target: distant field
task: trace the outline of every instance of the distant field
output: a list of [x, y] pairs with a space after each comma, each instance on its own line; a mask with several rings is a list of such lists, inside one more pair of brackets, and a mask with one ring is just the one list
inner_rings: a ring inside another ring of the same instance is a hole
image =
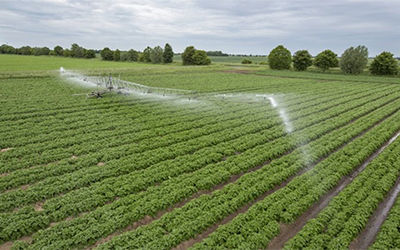
[[[0, 55], [0, 249], [101, 249], [266, 249], [332, 249], [399, 248], [399, 215], [400, 166], [400, 77], [346, 76], [334, 69], [326, 73], [318, 72], [273, 71], [264, 65], [238, 65], [235, 58], [208, 66], [161, 65], [50, 57]], [[89, 76], [109, 75], [146, 86], [137, 89], [132, 87], [126, 96], [111, 92], [102, 98], [92, 99], [85, 96], [100, 87], [84, 87], [90, 80]], [[74, 82], [58, 72], [60, 67], [81, 72], [85, 80]], [[189, 90], [185, 95], [175, 89]], [[159, 88], [145, 90], [147, 85]]]

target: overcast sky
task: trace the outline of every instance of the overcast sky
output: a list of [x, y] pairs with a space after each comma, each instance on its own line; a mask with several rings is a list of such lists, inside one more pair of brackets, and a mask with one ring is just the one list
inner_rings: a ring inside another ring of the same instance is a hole
[[212, 50], [221, 50], [228, 53], [266, 54], [278, 44], [282, 44], [293, 52], [299, 49], [307, 49], [314, 55], [324, 49], [330, 48], [340, 55], [346, 47], [361, 45], [368, 46], [371, 57], [385, 50], [400, 56], [400, 0], [264, 0], [142, 0], [138, 1], [132, 0], [0, 0], [0, 44], [6, 43], [18, 47], [24, 45], [53, 47], [58, 44], [68, 48], [73, 42], [88, 48], [100, 49], [107, 46], [113, 49], [118, 48], [124, 50], [131, 48], [141, 50], [147, 46], [163, 45], [167, 42], [171, 44], [175, 52], [179, 52], [189, 45], [194, 45], [197, 49]]

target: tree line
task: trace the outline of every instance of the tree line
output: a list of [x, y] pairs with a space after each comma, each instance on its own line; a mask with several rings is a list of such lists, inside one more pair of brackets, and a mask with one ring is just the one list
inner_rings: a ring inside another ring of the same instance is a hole
[[72, 44], [70, 49], [66, 48], [65, 49], [60, 46], [55, 46], [53, 50], [52, 50], [47, 47], [37, 47], [23, 46], [19, 48], [15, 48], [12, 46], [6, 44], [0, 45], [0, 54], [9, 54], [28, 55], [32, 55], [39, 56], [43, 55], [62, 56], [66, 57], [85, 58], [96, 58], [96, 51], [92, 49], [87, 49], [82, 47], [75, 43]]
[[[321, 52], [313, 59], [311, 55], [307, 50], [300, 50], [295, 52], [293, 56], [289, 50], [280, 44], [270, 52], [268, 56], [268, 61], [270, 68], [279, 70], [286, 69], [290, 69], [292, 64], [294, 69], [298, 71], [305, 71], [309, 66], [313, 65], [323, 71], [325, 71], [333, 67], [340, 67], [341, 71], [346, 74], [361, 74], [367, 66], [368, 62], [368, 51], [367, 47], [361, 45], [356, 47], [351, 47], [345, 50], [339, 59], [337, 55], [332, 51], [328, 49]], [[369, 67], [370, 74], [379, 75], [397, 75], [399, 72], [399, 63], [392, 53], [386, 51], [376, 56]], [[247, 60], [245, 63], [249, 63]]]

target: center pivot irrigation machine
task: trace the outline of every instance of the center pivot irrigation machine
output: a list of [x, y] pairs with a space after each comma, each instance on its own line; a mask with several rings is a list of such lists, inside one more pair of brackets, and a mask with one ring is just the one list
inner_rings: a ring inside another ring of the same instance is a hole
[[129, 95], [127, 94], [148, 95], [156, 95], [159, 97], [163, 96], [166, 97], [184, 97], [190, 99], [195, 99], [199, 94], [195, 91], [181, 90], [177, 89], [165, 88], [152, 87], [139, 84], [127, 81], [121, 80], [119, 74], [118, 78], [114, 77], [110, 74], [106, 76], [87, 76], [71, 71], [66, 71], [61, 66], [60, 71], [62, 76], [68, 79], [79, 83], [86, 86], [98, 88], [86, 94], [88, 98], [101, 98], [105, 95], [109, 93], [116, 92], [114, 93]]

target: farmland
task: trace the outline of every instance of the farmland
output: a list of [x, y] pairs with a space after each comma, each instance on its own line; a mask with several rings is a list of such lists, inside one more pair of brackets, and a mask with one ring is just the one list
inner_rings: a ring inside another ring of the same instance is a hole
[[[8, 55], [0, 55], [0, 249], [66, 249], [83, 248], [116, 249], [129, 247], [135, 249], [258, 249], [262, 248], [281, 249], [363, 248], [382, 249], [400, 247], [399, 218], [400, 198], [396, 199], [400, 188], [400, 79], [396, 77], [380, 77], [363, 74], [355, 76], [341, 74], [335, 69], [324, 73], [318, 72], [273, 71], [262, 65], [243, 66], [236, 62], [219, 62], [206, 66], [182, 66], [177, 62], [170, 65], [102, 61], [98, 59], [81, 59]], [[112, 75], [127, 81], [153, 87], [187, 90], [195, 95], [141, 94], [120, 95], [114, 92], [98, 99], [85, 98], [92, 89], [64, 79], [59, 72], [60, 66], [87, 75]]]

